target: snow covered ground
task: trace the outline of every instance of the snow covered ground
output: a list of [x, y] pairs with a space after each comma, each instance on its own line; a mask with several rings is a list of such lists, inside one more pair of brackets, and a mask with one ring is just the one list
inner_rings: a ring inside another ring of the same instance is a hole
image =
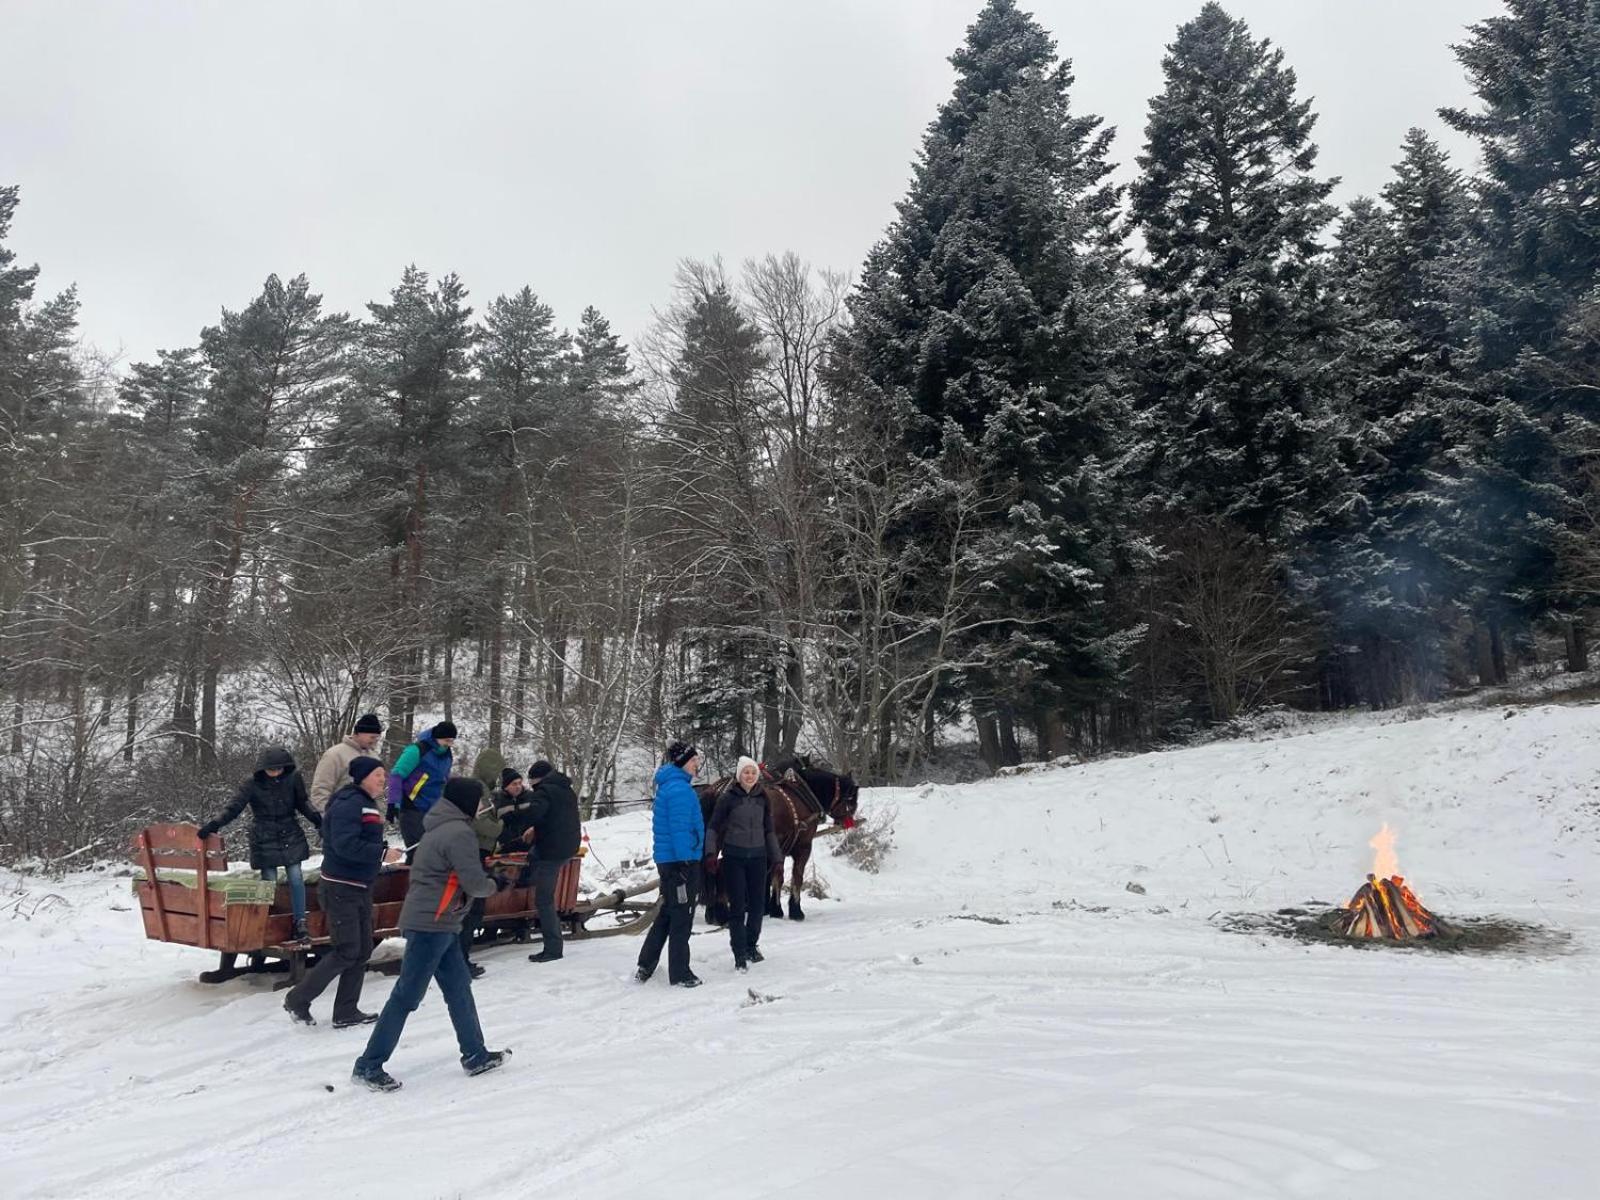
[[[576, 943], [559, 966], [534, 966], [515, 947], [487, 952], [477, 996], [490, 1043], [516, 1049], [509, 1068], [474, 1080], [462, 1077], [442, 1002], [430, 995], [390, 1064], [405, 1090], [381, 1097], [348, 1085], [361, 1032], [292, 1028], [265, 983], [197, 984], [207, 955], [145, 941], [122, 880], [86, 874], [63, 882], [1, 880], [0, 993], [0, 1192], [9, 1197], [320, 1194], [347, 1197], [639, 1196], [1220, 1198], [1356, 1197], [1585, 1199], [1600, 1195], [1600, 708], [1550, 706], [1469, 712], [1128, 758], [979, 785], [870, 791], [864, 811], [898, 809], [896, 848], [878, 877], [820, 857], [831, 900], [810, 900], [807, 923], [771, 922], [762, 942], [769, 961], [737, 977], [720, 931], [694, 937], [699, 991], [629, 983], [636, 939]], [[1401, 869], [1426, 904], [1445, 915], [1505, 914], [1571, 932], [1568, 953], [1485, 957], [1363, 951], [1223, 932], [1212, 914], [1347, 897], [1371, 864], [1367, 841], [1385, 820], [1398, 830]], [[632, 814], [590, 826], [599, 860], [613, 867], [648, 847], [647, 815]], [[371, 976], [366, 1001], [379, 1005], [393, 981]]]

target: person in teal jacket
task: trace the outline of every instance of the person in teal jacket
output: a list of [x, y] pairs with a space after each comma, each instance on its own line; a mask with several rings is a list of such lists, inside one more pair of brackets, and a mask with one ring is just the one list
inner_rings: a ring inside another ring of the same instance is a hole
[[402, 751], [389, 776], [388, 793], [388, 816], [392, 820], [398, 817], [409, 864], [424, 833], [424, 817], [441, 795], [453, 764], [453, 744], [458, 732], [452, 722], [442, 720]]
[[642, 946], [635, 977], [641, 982], [647, 981], [656, 969], [664, 944], [668, 944], [669, 982], [675, 986], [696, 987], [702, 982], [690, 969], [689, 940], [698, 893], [705, 834], [702, 808], [691, 781], [700, 764], [700, 753], [692, 743], [672, 742], [655, 777], [656, 792], [653, 808], [654, 855], [660, 875], [661, 906]]

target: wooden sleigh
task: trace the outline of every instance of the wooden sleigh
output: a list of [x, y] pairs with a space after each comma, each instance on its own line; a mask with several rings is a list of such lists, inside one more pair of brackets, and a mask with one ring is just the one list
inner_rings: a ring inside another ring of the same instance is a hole
[[[306, 873], [308, 943], [293, 941], [293, 918], [288, 884], [268, 885], [255, 874], [228, 873], [226, 847], [220, 834], [200, 842], [196, 825], [160, 824], [146, 827], [135, 838], [132, 857], [144, 874], [133, 882], [147, 938], [217, 951], [218, 968], [200, 973], [199, 981], [214, 985], [251, 972], [287, 972], [289, 978], [277, 986], [291, 986], [330, 942], [315, 873]], [[564, 864], [555, 888], [556, 906], [569, 936], [579, 939], [640, 931], [660, 903], [638, 900], [657, 883], [579, 900], [580, 857]], [[539, 918], [531, 886], [513, 886], [487, 898], [480, 941], [493, 941], [506, 932], [523, 941]], [[399, 864], [384, 867], [373, 885], [375, 942], [395, 936], [409, 880], [409, 867]], [[527, 856], [520, 854], [490, 858], [490, 872], [521, 874]], [[613, 916], [613, 926], [591, 929], [588, 922], [603, 913]], [[393, 962], [372, 964], [375, 970], [393, 969]]]

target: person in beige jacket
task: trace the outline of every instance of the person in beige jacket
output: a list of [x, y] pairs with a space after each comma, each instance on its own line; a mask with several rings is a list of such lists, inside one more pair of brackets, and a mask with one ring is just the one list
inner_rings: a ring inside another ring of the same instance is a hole
[[323, 811], [334, 792], [346, 783], [349, 766], [358, 757], [372, 755], [382, 732], [382, 724], [376, 713], [368, 713], [358, 718], [352, 733], [324, 752], [319, 759], [313, 775], [309, 791], [310, 803], [319, 813]]

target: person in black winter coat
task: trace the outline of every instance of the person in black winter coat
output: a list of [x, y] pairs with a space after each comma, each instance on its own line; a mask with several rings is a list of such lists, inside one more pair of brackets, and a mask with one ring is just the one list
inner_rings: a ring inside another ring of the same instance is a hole
[[526, 792], [525, 825], [519, 839], [528, 847], [529, 864], [543, 943], [541, 952], [529, 956], [530, 962], [558, 961], [564, 954], [563, 936], [555, 896], [556, 883], [562, 867], [577, 854], [581, 841], [581, 823], [577, 798], [569, 777], [558, 771], [549, 762], [539, 761], [529, 768], [528, 777], [533, 786]]
[[339, 979], [331, 1018], [336, 1029], [375, 1022], [377, 1015], [360, 1011], [359, 1004], [366, 964], [374, 948], [372, 885], [385, 861], [399, 861], [402, 851], [385, 849], [383, 796], [387, 779], [380, 759], [359, 755], [350, 762], [344, 785], [332, 794], [323, 813], [324, 851], [318, 897], [328, 922], [331, 947], [287, 995], [283, 1006], [297, 1023], [315, 1025], [309, 1006], [337, 975]]
[[759, 765], [749, 757], [740, 758], [734, 778], [717, 799], [706, 832], [705, 865], [709, 873], [718, 870], [717, 856], [720, 850], [729, 903], [729, 936], [736, 969], [744, 972], [749, 962], [761, 962], [764, 957], [758, 948], [763, 919], [765, 899], [772, 865], [782, 861], [768, 798], [761, 783]]
[[290, 889], [296, 940], [306, 940], [306, 894], [301, 864], [310, 856], [310, 846], [296, 813], [320, 829], [321, 815], [310, 805], [307, 787], [291, 753], [283, 747], [272, 747], [262, 751], [251, 779], [241, 785], [230, 804], [215, 818], [197, 831], [202, 843], [233, 821], [248, 807], [251, 813], [250, 844], [250, 866], [260, 872], [262, 879], [275, 884], [280, 867], [285, 871]]

